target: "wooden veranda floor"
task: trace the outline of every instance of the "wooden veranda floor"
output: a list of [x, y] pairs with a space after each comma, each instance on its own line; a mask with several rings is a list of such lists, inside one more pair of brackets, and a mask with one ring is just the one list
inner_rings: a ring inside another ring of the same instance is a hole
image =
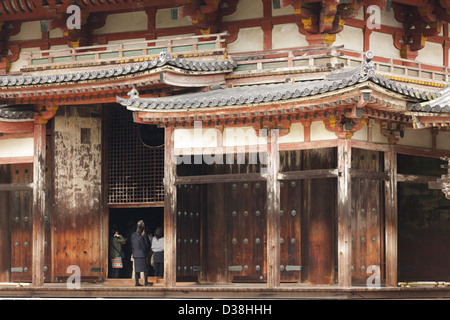
[[117, 298], [174, 299], [340, 299], [344, 300], [353, 299], [450, 299], [450, 286], [441, 287], [422, 285], [421, 286], [380, 288], [357, 287], [343, 288], [336, 286], [316, 286], [312, 287], [303, 285], [283, 283], [279, 288], [268, 288], [266, 284], [254, 283], [233, 283], [222, 285], [211, 285], [191, 283], [177, 283], [177, 287], [167, 288], [161, 283], [155, 282], [153, 286], [141, 287], [134, 287], [134, 280], [108, 280], [102, 283], [81, 283], [79, 288], [71, 289], [64, 283], [47, 283], [40, 287], [34, 287], [29, 284], [18, 285], [12, 283], [8, 284], [4, 283], [0, 284], [0, 299], [5, 298]]

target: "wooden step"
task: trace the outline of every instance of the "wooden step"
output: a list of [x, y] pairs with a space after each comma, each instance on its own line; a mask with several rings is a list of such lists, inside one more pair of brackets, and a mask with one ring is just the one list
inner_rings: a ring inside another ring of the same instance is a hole
[[[135, 282], [135, 279], [129, 279], [121, 278], [117, 279], [109, 278], [110, 279], [105, 279], [103, 282], [104, 285], [109, 286], [134, 286]], [[150, 276], [149, 278], [148, 276], [148, 281], [153, 283], [153, 285], [160, 286], [164, 285], [164, 279], [162, 278]], [[139, 282], [142, 284], [144, 283], [144, 280], [141, 278]]]

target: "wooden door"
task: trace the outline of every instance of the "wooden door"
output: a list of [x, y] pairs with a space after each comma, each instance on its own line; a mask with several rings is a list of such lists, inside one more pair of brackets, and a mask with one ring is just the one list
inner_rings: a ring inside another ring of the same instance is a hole
[[[352, 283], [357, 284], [366, 284], [368, 277], [372, 275], [378, 268], [381, 276], [383, 267], [382, 250], [383, 240], [381, 231], [383, 227], [382, 219], [384, 211], [383, 196], [382, 190], [383, 181], [372, 178], [361, 178], [353, 177], [352, 180], [351, 222], [352, 234]], [[381, 163], [383, 156], [381, 152], [359, 149], [352, 149], [352, 168], [365, 171], [370, 175], [371, 172], [380, 172], [382, 168]]]
[[301, 233], [302, 195], [301, 197], [302, 184], [302, 180], [288, 180], [280, 182], [280, 267], [280, 280], [283, 282], [300, 282], [302, 266], [301, 261]]
[[[31, 282], [32, 278], [32, 204], [33, 198], [32, 191], [14, 191], [9, 193], [10, 242], [11, 246], [11, 282]], [[11, 166], [11, 179], [12, 183], [32, 183], [33, 179], [32, 164], [17, 164]]]
[[178, 185], [177, 200], [177, 281], [197, 281], [201, 268], [201, 244], [202, 212], [203, 203], [202, 194], [202, 185]]
[[[32, 248], [33, 214], [33, 194], [32, 190], [22, 190], [20, 191], [9, 192], [7, 204], [9, 213], [10, 229], [10, 260], [11, 272], [10, 281], [15, 282], [32, 282]], [[44, 234], [44, 277], [46, 282], [51, 282], [51, 264], [52, 259], [51, 254], [51, 231], [50, 216], [51, 200], [50, 196], [51, 174], [50, 166], [51, 158], [50, 142], [48, 137], [46, 152], [47, 152], [46, 159], [47, 164], [46, 169], [46, 198], [44, 218], [45, 225]], [[10, 175], [11, 183], [33, 183], [33, 163], [27, 163], [25, 164], [14, 164], [10, 165]]]
[[266, 186], [265, 182], [240, 182], [238, 183], [227, 184], [228, 193], [227, 208], [226, 212], [228, 220], [228, 281], [237, 282], [263, 282], [267, 280], [266, 263]]

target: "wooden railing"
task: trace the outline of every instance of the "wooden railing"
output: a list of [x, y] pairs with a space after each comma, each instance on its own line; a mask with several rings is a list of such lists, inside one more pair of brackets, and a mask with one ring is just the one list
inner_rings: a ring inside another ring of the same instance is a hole
[[[450, 70], [447, 66], [430, 64], [412, 60], [392, 58], [387, 58], [379, 56], [375, 56], [372, 61], [374, 62], [376, 72], [381, 75], [396, 79], [414, 80], [433, 83], [437, 84], [446, 85], [450, 78], [449, 72]], [[354, 66], [358, 65], [364, 61], [364, 53], [357, 51], [342, 49], [337, 49], [340, 54], [338, 60], [348, 66]]]
[[[182, 37], [175, 38], [93, 46], [76, 48], [30, 52], [28, 59], [28, 67], [44, 66], [56, 66], [64, 64], [83, 64], [91, 62], [114, 61], [121, 61], [131, 59], [147, 58], [157, 57], [162, 50], [173, 55], [181, 54], [195, 56], [210, 53], [226, 56], [227, 52], [225, 37], [229, 34], [225, 32], [216, 34]], [[364, 52], [345, 49], [341, 46], [336, 47], [325, 45], [312, 45], [310, 46], [281, 50], [274, 50], [262, 52], [256, 52], [228, 54], [237, 64], [232, 76], [256, 75], [271, 70], [290, 72], [315, 71], [335, 68], [354, 67], [364, 62]], [[377, 73], [395, 80], [406, 81], [441, 87], [446, 85], [450, 79], [448, 66], [434, 65], [411, 60], [387, 58], [376, 55], [373, 59]]]
[[[246, 73], [255, 75], [266, 72], [269, 70], [286, 71], [299, 71], [318, 70], [326, 68], [339, 68], [359, 66], [365, 59], [363, 52], [348, 50], [341, 47], [333, 47], [322, 45], [313, 46], [284, 50], [251, 53], [245, 54], [230, 54], [231, 58], [238, 62], [235, 70], [234, 75], [239, 77]], [[396, 80], [414, 82], [418, 84], [426, 84], [440, 87], [445, 86], [450, 79], [449, 72], [449, 68], [441, 65], [434, 65], [411, 60], [386, 58], [379, 56], [375, 56], [373, 60], [377, 74]]]
[[63, 64], [72, 64], [129, 59], [134, 59], [142, 57], [148, 58], [154, 56], [158, 56], [161, 51], [165, 51], [170, 54], [186, 54], [199, 55], [212, 52], [225, 55], [226, 51], [225, 40], [223, 37], [228, 33], [221, 33], [217, 34], [204, 35], [151, 40], [146, 41], [99, 45], [74, 48], [45, 50], [29, 52], [28, 61], [28, 66], [53, 66]]

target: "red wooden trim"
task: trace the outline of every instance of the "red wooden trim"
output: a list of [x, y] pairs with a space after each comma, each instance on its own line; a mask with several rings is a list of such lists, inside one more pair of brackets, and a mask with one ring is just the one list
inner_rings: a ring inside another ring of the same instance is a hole
[[176, 239], [176, 215], [177, 193], [177, 189], [175, 185], [176, 173], [176, 165], [174, 162], [173, 134], [174, 130], [173, 127], [165, 128], [165, 149], [164, 155], [165, 159], [164, 174], [164, 186], [165, 190], [164, 205], [164, 229], [165, 239], [164, 262], [164, 282], [166, 287], [176, 287], [176, 248], [177, 244]]
[[337, 210], [338, 214], [338, 283], [340, 287], [351, 287], [351, 266], [352, 262], [351, 243], [351, 217], [350, 213], [351, 199], [351, 178], [349, 170], [351, 167], [351, 147], [348, 139], [338, 139], [338, 170], [339, 170], [337, 194], [338, 198]]
[[29, 163], [33, 163], [34, 157], [32, 156], [28, 156], [24, 157], [6, 157], [4, 158], [0, 157], [0, 164], [10, 164]]
[[33, 180], [34, 184], [33, 195], [33, 207], [32, 250], [33, 263], [32, 266], [32, 282], [33, 286], [43, 286], [44, 282], [44, 271], [45, 255], [44, 251], [45, 231], [44, 214], [45, 216], [45, 190], [46, 184], [45, 180], [46, 152], [46, 125], [35, 125], [34, 133], [35, 131], [35, 146], [33, 166]]
[[449, 151], [443, 150], [437, 150], [422, 148], [412, 147], [400, 145], [396, 145], [396, 152], [399, 154], [403, 154], [415, 156], [429, 157], [436, 158], [446, 157], [450, 157], [450, 149]]
[[13, 134], [32, 133], [33, 131], [33, 123], [32, 121], [20, 122], [8, 122], [0, 121], [0, 133], [7, 134]]
[[389, 173], [389, 180], [385, 182], [385, 240], [386, 244], [385, 248], [386, 264], [385, 270], [386, 278], [386, 287], [397, 287], [397, 266], [398, 254], [397, 250], [398, 228], [397, 196], [397, 155], [396, 150], [397, 146], [391, 145], [388, 152], [385, 153], [385, 171]]

